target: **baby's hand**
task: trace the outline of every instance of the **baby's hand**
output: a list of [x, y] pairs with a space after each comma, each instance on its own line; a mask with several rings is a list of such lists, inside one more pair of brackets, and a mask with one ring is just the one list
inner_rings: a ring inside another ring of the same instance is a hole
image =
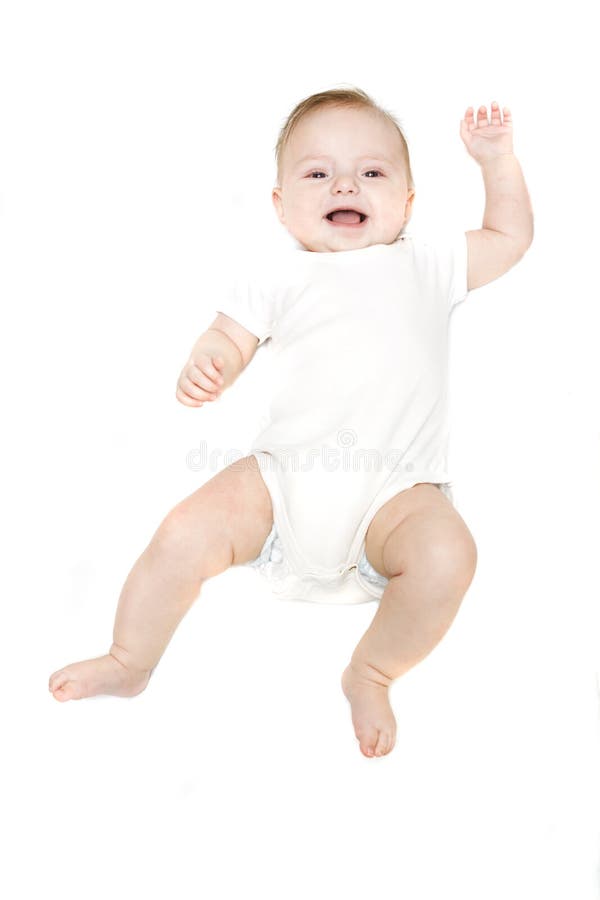
[[473, 107], [468, 107], [464, 118], [460, 124], [460, 135], [470, 155], [481, 165], [500, 156], [513, 154], [512, 123], [512, 117], [510, 111], [507, 107], [503, 107], [503, 122], [501, 117], [499, 104], [494, 101], [491, 105], [491, 122], [488, 118], [487, 109], [484, 105], [479, 107], [477, 115], [477, 122], [475, 122]]
[[195, 407], [201, 407], [205, 401], [213, 401], [221, 395], [223, 388], [224, 380], [220, 372], [224, 364], [222, 357], [218, 356], [213, 357], [201, 353], [196, 355], [187, 362], [179, 377], [176, 392], [176, 398], [184, 405]]

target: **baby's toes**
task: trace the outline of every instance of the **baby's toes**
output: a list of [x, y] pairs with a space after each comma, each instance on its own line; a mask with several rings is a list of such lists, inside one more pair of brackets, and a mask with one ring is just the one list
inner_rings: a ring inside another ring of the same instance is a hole
[[50, 691], [52, 692], [63, 684], [68, 678], [65, 672], [61, 669], [53, 673], [50, 677], [48, 686]]
[[379, 732], [375, 727], [369, 728], [361, 732], [357, 735], [360, 745], [361, 752], [366, 756], [371, 757], [375, 756], [375, 751], [378, 741]]
[[383, 728], [379, 733], [379, 735], [375, 749], [375, 756], [383, 756], [391, 751], [393, 744], [393, 736]]
[[56, 688], [53, 692], [53, 696], [59, 701], [62, 702], [73, 699], [78, 699], [73, 682], [67, 682], [64, 686]]
[[64, 670], [59, 670], [50, 677], [49, 685], [49, 689], [53, 694], [56, 699], [62, 702], [71, 699], [77, 699], [77, 694], [76, 683], [70, 677], [69, 673]]

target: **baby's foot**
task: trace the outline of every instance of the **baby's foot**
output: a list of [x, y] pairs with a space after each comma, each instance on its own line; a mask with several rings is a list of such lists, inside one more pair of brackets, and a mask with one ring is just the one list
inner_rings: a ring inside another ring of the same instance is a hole
[[396, 732], [396, 721], [388, 699], [388, 685], [374, 680], [375, 672], [370, 678], [367, 666], [363, 672], [351, 663], [345, 670], [341, 679], [343, 691], [351, 705], [352, 720], [356, 736], [360, 743], [360, 751], [368, 757], [385, 755], [390, 752], [395, 744]]
[[133, 670], [129, 669], [112, 655], [107, 655], [69, 665], [51, 675], [49, 681], [49, 689], [57, 700], [61, 702], [72, 699], [80, 699], [100, 694], [107, 694], [124, 697], [132, 697], [142, 692], [148, 683], [151, 671]]

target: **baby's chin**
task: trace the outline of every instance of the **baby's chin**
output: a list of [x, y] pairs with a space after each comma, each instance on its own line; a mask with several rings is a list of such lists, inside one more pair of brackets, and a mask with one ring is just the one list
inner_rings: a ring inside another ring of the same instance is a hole
[[322, 242], [306, 243], [297, 242], [297, 248], [316, 253], [340, 252], [365, 248], [379, 242], [370, 240], [368, 241], [339, 242], [330, 244], [326, 244]]
[[368, 218], [365, 222], [358, 225], [332, 225], [328, 220], [324, 220], [327, 228], [319, 227], [313, 232], [307, 234], [306, 230], [296, 232], [289, 230], [296, 243], [297, 248], [313, 252], [332, 252], [364, 248], [377, 244], [393, 244], [401, 238], [404, 225], [399, 222], [392, 228], [389, 222], [384, 228]]
[[354, 249], [358, 249], [382, 242], [380, 238], [365, 230], [353, 232], [350, 227], [323, 234], [322, 232], [312, 235], [294, 235], [297, 245], [302, 249], [314, 252], [333, 252]]

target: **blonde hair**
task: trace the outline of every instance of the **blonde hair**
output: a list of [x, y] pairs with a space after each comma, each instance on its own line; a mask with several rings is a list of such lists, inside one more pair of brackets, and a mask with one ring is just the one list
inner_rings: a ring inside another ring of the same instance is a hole
[[288, 116], [279, 134], [275, 149], [275, 155], [277, 170], [277, 185], [281, 186], [282, 162], [283, 152], [290, 139], [292, 132], [303, 117], [313, 110], [330, 106], [335, 107], [362, 108], [371, 110], [385, 119], [397, 130], [401, 143], [401, 152], [405, 165], [409, 191], [415, 187], [410, 165], [408, 146], [400, 125], [391, 113], [376, 103], [368, 94], [356, 87], [336, 88], [314, 94], [300, 101]]

